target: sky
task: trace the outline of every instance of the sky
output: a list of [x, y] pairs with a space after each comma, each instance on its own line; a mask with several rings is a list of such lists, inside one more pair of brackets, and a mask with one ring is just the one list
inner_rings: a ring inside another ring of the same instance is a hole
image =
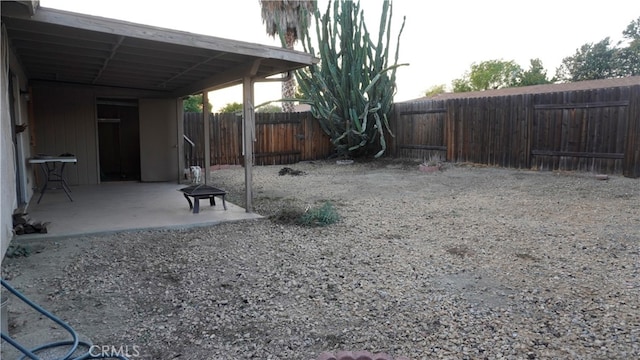
[[[622, 32], [632, 20], [640, 19], [640, 0], [609, 0], [605, 2], [565, 0], [516, 1], [512, 0], [393, 0], [391, 36], [394, 40], [391, 49], [395, 53], [395, 41], [404, 16], [407, 20], [400, 40], [399, 63], [409, 63], [397, 69], [397, 91], [394, 100], [398, 102], [419, 98], [432, 86], [444, 84], [450, 89], [452, 80], [462, 77], [472, 64], [488, 60], [513, 60], [527, 70], [530, 59], [540, 58], [550, 78], [564, 58], [573, 55], [580, 46], [586, 43], [595, 43], [609, 36], [613, 44], [622, 39]], [[172, 29], [266, 45], [280, 46], [280, 41], [267, 35], [261, 16], [260, 0], [185, 0], [179, 1], [139, 0], [40, 0], [40, 6], [117, 19]], [[377, 38], [382, 0], [360, 0], [369, 32]], [[214, 112], [230, 102], [242, 102], [242, 88], [238, 86], [210, 93], [210, 99]], [[280, 83], [258, 83], [255, 88], [256, 104], [280, 98]], [[319, 0], [318, 5], [322, 13], [326, 10], [328, 0]]]

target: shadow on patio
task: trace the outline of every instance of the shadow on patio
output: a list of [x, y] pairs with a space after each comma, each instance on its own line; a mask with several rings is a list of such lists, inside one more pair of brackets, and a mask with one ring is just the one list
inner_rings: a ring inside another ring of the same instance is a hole
[[40, 193], [34, 194], [26, 211], [34, 222], [48, 222], [47, 233], [16, 235], [13, 240], [49, 239], [123, 231], [166, 228], [184, 228], [215, 225], [224, 222], [262, 218], [259, 214], [248, 213], [242, 208], [227, 201], [227, 211], [223, 209], [221, 198], [216, 198], [216, 206], [209, 206], [209, 200], [200, 201], [200, 212], [195, 214], [190, 211], [188, 203], [181, 192], [177, 190], [188, 185], [172, 183], [113, 182], [96, 185], [75, 186], [71, 187], [73, 202], [68, 199], [62, 190], [47, 190], [39, 204], [36, 203]]

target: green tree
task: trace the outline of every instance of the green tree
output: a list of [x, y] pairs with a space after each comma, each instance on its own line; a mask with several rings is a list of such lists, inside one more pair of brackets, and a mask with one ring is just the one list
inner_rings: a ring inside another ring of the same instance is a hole
[[282, 112], [282, 108], [280, 106], [272, 104], [266, 104], [259, 107], [256, 107], [256, 112], [263, 113], [277, 113]]
[[224, 107], [220, 108], [219, 112], [222, 113], [231, 113], [242, 112], [243, 110], [243, 103], [233, 102], [231, 103], [227, 103]]
[[[272, 36], [279, 34], [285, 48], [293, 50], [295, 41], [303, 36], [307, 32], [307, 28], [310, 21], [310, 17], [317, 7], [317, 1], [291, 0], [260, 0], [262, 19], [266, 26], [267, 33]], [[295, 94], [295, 78], [292, 78], [282, 83], [282, 99], [293, 99]], [[284, 112], [292, 112], [294, 108], [293, 102], [288, 101], [283, 103], [282, 107]]]
[[623, 32], [623, 36], [627, 39], [632, 40], [640, 40], [640, 17], [638, 17], [638, 19], [631, 21]]
[[440, 84], [438, 85], [434, 85], [425, 91], [425, 96], [428, 97], [432, 97], [446, 92], [446, 85], [444, 84]]
[[469, 72], [459, 79], [455, 79], [452, 83], [454, 92], [478, 91], [516, 86], [518, 83], [520, 74], [522, 73], [522, 68], [512, 60], [511, 61], [495, 60], [490, 60], [477, 63], [473, 63]]
[[454, 79], [452, 82], [452, 88], [453, 92], [457, 93], [462, 92], [470, 92], [475, 90], [471, 87], [470, 81], [466, 78], [464, 77], [462, 78]]
[[556, 77], [561, 80], [571, 82], [586, 80], [604, 79], [615, 77], [619, 74], [619, 63], [617, 55], [618, 51], [615, 47], [611, 46], [609, 36], [597, 43], [588, 43], [581, 46], [573, 56], [565, 57], [556, 72]]
[[[197, 95], [190, 95], [185, 99], [183, 101], [183, 108], [185, 112], [196, 112], [201, 113], [202, 111], [202, 102], [203, 98], [201, 93]], [[212, 107], [211, 103], [208, 103], [208, 109], [210, 113], [212, 109]]]
[[574, 55], [564, 58], [562, 63], [556, 72], [556, 77], [561, 80], [566, 81], [574, 81], [600, 79], [640, 75], [640, 16], [638, 19], [631, 21], [623, 32], [623, 40], [612, 46], [609, 36], [597, 43], [586, 43], [576, 50]]
[[[327, 133], [340, 156], [362, 156], [368, 154], [370, 144], [377, 142], [375, 157], [381, 156], [386, 151], [385, 129], [390, 134], [388, 119], [392, 108], [396, 85], [395, 81], [399, 49], [400, 36], [404, 27], [404, 20], [399, 33], [395, 56], [389, 56], [390, 29], [392, 14], [392, 6], [390, 1], [383, 1], [378, 38], [373, 40], [365, 25], [359, 2], [342, 0], [333, 3], [330, 0], [326, 11], [322, 17], [317, 9], [314, 15], [320, 63], [312, 65], [308, 71], [297, 71], [296, 76], [304, 99], [300, 101], [311, 105], [311, 111], [314, 117], [318, 119], [323, 130]], [[303, 44], [305, 51], [317, 55], [308, 33]]]
[[631, 22], [623, 32], [624, 39], [628, 42], [628, 46], [619, 50], [618, 54], [619, 62], [619, 76], [631, 76], [640, 75], [640, 17], [636, 20]]
[[548, 84], [553, 82], [547, 78], [547, 71], [545, 70], [541, 60], [537, 58], [530, 60], [530, 66], [528, 70], [524, 71], [519, 75], [518, 79], [517, 86], [528, 86], [533, 85]]

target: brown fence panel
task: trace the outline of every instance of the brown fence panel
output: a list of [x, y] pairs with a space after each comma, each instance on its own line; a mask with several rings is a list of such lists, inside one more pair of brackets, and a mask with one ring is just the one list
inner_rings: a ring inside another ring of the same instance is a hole
[[204, 167], [204, 158], [203, 115], [200, 113], [184, 113], [184, 133], [185, 137], [183, 141], [185, 160], [185, 166], [199, 166]]
[[447, 142], [445, 129], [447, 125], [446, 118], [446, 108], [444, 108], [444, 103], [432, 102], [417, 102], [415, 103], [408, 103], [396, 104], [394, 108], [394, 114], [395, 118], [392, 123], [392, 131], [395, 136], [391, 139], [390, 152], [393, 156], [407, 158], [420, 159], [424, 161], [434, 157], [439, 158], [443, 160], [447, 158]]
[[334, 151], [329, 138], [322, 130], [317, 120], [308, 112], [299, 112], [295, 113], [256, 113], [256, 127], [255, 162], [258, 165], [292, 164], [301, 161], [324, 159], [331, 155]]
[[478, 163], [506, 167], [522, 167], [528, 160], [526, 146], [529, 132], [526, 119], [527, 97], [523, 96], [499, 97], [451, 99], [447, 104], [450, 129], [456, 133], [447, 135], [453, 142], [449, 157], [453, 161]]
[[243, 164], [242, 149], [242, 117], [232, 113], [210, 114], [210, 138], [211, 160], [211, 165], [236, 165]]
[[335, 153], [335, 149], [328, 136], [321, 127], [319, 121], [312, 116], [308, 111], [307, 113], [300, 113], [304, 115], [301, 120], [301, 130], [303, 135], [301, 151], [301, 161], [307, 161], [323, 159], [327, 158]]
[[574, 170], [613, 173], [622, 173], [627, 141], [628, 118], [628, 100], [619, 100], [629, 98], [630, 88], [612, 88], [573, 92], [564, 94], [545, 94], [539, 96], [534, 107], [533, 141], [531, 150], [534, 168], [554, 170]]
[[[254, 145], [254, 164], [259, 165], [290, 164], [301, 161], [324, 159], [331, 155], [334, 150], [329, 138], [322, 130], [317, 120], [308, 112], [302, 113], [256, 113], [256, 141]], [[245, 163], [242, 153], [242, 117], [232, 113], [209, 114], [210, 131], [211, 165], [236, 165]], [[185, 113], [184, 120], [184, 130], [186, 138], [184, 142], [185, 150], [185, 164], [204, 166], [204, 143], [202, 113]]]
[[442, 100], [423, 100], [412, 103], [395, 104], [392, 122], [395, 135], [391, 154], [398, 157], [423, 158], [430, 155], [429, 151], [444, 151], [448, 161], [477, 163], [504, 167], [558, 170], [574, 170], [623, 174], [630, 177], [640, 177], [640, 85], [634, 85], [550, 93], [524, 94], [478, 98], [461, 96]]
[[303, 135], [299, 113], [256, 113], [256, 140], [254, 152], [255, 160], [255, 165], [266, 165], [289, 164], [297, 162], [301, 160], [302, 150], [301, 151]]
[[[395, 137], [388, 137], [388, 153], [393, 156], [426, 160], [435, 155], [457, 162], [470, 162], [504, 167], [561, 170], [575, 170], [617, 173], [640, 178], [640, 85], [629, 86], [535, 94], [523, 94], [478, 98], [453, 98], [445, 100], [424, 100], [417, 102], [395, 104], [390, 124]], [[310, 113], [257, 113], [256, 120], [255, 164], [287, 164], [308, 160], [324, 159], [335, 153], [330, 140]], [[211, 144], [212, 164], [242, 164], [242, 118], [233, 114], [211, 114]], [[188, 164], [201, 165], [204, 161], [202, 126], [202, 114], [189, 114], [185, 115], [185, 133], [194, 144], [185, 143], [185, 155]]]
[[458, 146], [456, 156], [451, 160], [460, 162], [489, 163], [490, 151], [489, 146], [494, 137], [491, 133], [492, 126], [489, 121], [492, 108], [487, 105], [487, 98], [468, 98], [464, 99], [453, 99], [448, 106], [454, 106], [455, 122], [455, 129], [458, 134], [457, 139]]

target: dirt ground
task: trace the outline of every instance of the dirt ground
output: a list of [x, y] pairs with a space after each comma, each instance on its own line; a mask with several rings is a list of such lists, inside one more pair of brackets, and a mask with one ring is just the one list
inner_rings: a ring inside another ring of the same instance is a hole
[[[546, 172], [447, 164], [438, 172], [422, 172], [415, 161], [381, 160], [342, 166], [326, 161], [288, 165], [303, 175], [278, 175], [283, 166], [266, 166], [254, 168], [255, 210], [268, 218], [195, 229], [148, 231], [25, 243], [32, 255], [2, 260], [3, 277], [34, 300], [72, 325], [84, 338], [107, 348], [127, 352], [132, 359], [315, 359], [322, 351], [364, 350], [417, 359], [434, 358], [640, 358], [640, 180], [614, 176], [599, 181], [592, 173]], [[32, 346], [63, 337], [63, 331], [11, 299], [9, 309], [10, 334]], [[283, 213], [292, 210], [307, 211], [329, 201], [335, 206], [342, 220], [327, 227], [306, 227], [284, 221]], [[230, 192], [228, 200], [242, 206], [244, 173], [240, 167], [213, 171], [214, 182]], [[3, 341], [3, 358], [16, 358]]]

